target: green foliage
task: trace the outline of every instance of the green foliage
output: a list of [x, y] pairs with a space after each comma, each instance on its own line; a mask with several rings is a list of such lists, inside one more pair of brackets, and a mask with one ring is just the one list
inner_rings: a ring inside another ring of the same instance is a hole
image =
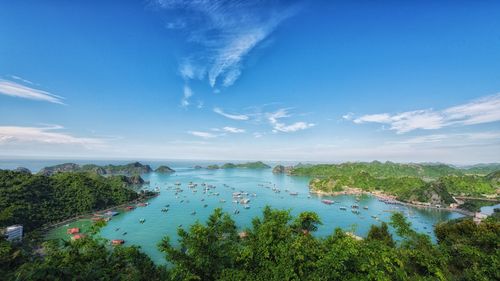
[[160, 250], [166, 253], [167, 259], [176, 265], [172, 273], [174, 277], [183, 280], [193, 279], [194, 280], [215, 280], [221, 273], [224, 269], [233, 267], [234, 261], [233, 259], [236, 254], [237, 249], [238, 235], [235, 224], [228, 214], [222, 213], [221, 209], [215, 209], [213, 214], [209, 217], [206, 226], [198, 222], [191, 226], [188, 232], [179, 227], [178, 232], [181, 249], [173, 248], [168, 238], [165, 238], [159, 245]]
[[380, 226], [372, 225], [367, 236], [367, 241], [379, 241], [384, 244], [390, 247], [394, 247], [395, 244], [392, 236], [389, 231], [388, 225], [384, 222]]
[[80, 173], [58, 173], [52, 176], [34, 175], [11, 171], [0, 171], [0, 227], [15, 224], [22, 224], [27, 232], [48, 223], [55, 222], [78, 215], [87, 213], [110, 206], [126, 203], [137, 198], [139, 194], [128, 188], [128, 183], [121, 177], [114, 177], [106, 178], [96, 174]]
[[487, 219], [478, 225], [467, 218], [440, 224], [436, 228], [438, 243], [434, 245], [427, 235], [416, 233], [401, 212], [393, 214], [390, 224], [401, 239], [396, 243], [392, 238], [387, 223], [372, 227], [366, 239], [358, 241], [338, 228], [328, 237], [318, 238], [312, 234], [321, 222], [316, 213], [304, 212], [295, 217], [291, 216], [289, 211], [277, 210], [266, 207], [261, 216], [253, 219], [251, 228], [244, 230], [245, 235], [238, 236], [235, 223], [228, 214], [217, 208], [204, 224], [197, 222], [187, 230], [179, 229], [179, 246], [173, 246], [167, 236], [158, 247], [165, 253], [171, 269], [156, 265], [136, 247], [117, 246], [112, 248], [103, 241], [89, 237], [74, 241], [48, 242], [43, 245], [44, 256], [22, 254], [18, 247], [0, 239], [0, 276], [7, 280], [215, 280], [356, 280], [499, 280], [500, 247], [500, 221], [496, 216]]
[[219, 168], [223, 169], [238, 168], [257, 169], [262, 169], [271, 168], [270, 166], [260, 161], [256, 161], [258, 162], [250, 162], [238, 164], [230, 163], [226, 163]]
[[59, 242], [49, 242], [45, 243], [44, 248], [45, 256], [42, 258], [37, 256], [34, 260], [24, 264], [16, 272], [17, 280], [118, 280], [164, 280], [168, 277], [165, 268], [156, 266], [147, 255], [139, 251], [138, 247], [132, 247], [118, 246], [111, 250], [103, 241], [96, 240], [89, 238], [83, 238], [75, 241]]
[[464, 176], [444, 176], [439, 179], [439, 183], [445, 187], [450, 193], [467, 195], [478, 196], [485, 194], [493, 194], [496, 190], [493, 185], [490, 179], [486, 177], [474, 175], [466, 175]]
[[436, 178], [447, 175], [462, 175], [463, 171], [444, 164], [404, 164], [389, 162], [382, 163], [378, 161], [374, 161], [369, 163], [365, 162], [350, 162], [339, 164], [327, 164], [295, 167], [292, 171], [292, 175], [313, 176], [338, 176], [342, 175], [347, 176], [354, 176], [361, 172], [366, 172], [375, 177], [408, 177], [431, 178]]
[[370, 163], [350, 163], [326, 165], [317, 165], [294, 167], [291, 172], [294, 175], [299, 175], [315, 177], [310, 182], [310, 188], [314, 191], [320, 191], [329, 193], [343, 191], [345, 187], [358, 188], [367, 191], [379, 190], [397, 196], [400, 201], [412, 201], [429, 202], [431, 198], [438, 196], [441, 204], [449, 204], [455, 202], [450, 194], [459, 194], [475, 196], [480, 196], [484, 194], [494, 194], [499, 187], [499, 173], [492, 173], [486, 176], [470, 175], [464, 175], [463, 171], [446, 165], [400, 164], [390, 162], [382, 163], [375, 161]]

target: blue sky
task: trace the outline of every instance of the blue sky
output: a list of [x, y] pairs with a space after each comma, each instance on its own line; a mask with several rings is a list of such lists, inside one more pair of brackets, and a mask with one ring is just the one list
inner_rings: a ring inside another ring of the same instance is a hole
[[387, 160], [402, 162], [438, 161], [458, 164], [500, 161], [500, 1], [396, 1], [193, 1], [177, 0], [77, 1], [35, 0], [13, 1], [1, 0], [0, 8], [0, 157], [99, 158], [217, 159], [317, 161], [324, 162]]

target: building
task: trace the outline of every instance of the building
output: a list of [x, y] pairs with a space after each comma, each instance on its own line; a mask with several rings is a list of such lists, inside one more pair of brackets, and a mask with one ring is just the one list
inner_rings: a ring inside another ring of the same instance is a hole
[[4, 232], [5, 237], [6, 235], [6, 240], [11, 241], [22, 241], [23, 233], [23, 226], [21, 225], [13, 225], [8, 227], [7, 227]]
[[482, 221], [483, 220], [487, 218], [487, 215], [479, 212], [476, 212], [473, 218], [473, 220], [476, 224], [480, 224]]

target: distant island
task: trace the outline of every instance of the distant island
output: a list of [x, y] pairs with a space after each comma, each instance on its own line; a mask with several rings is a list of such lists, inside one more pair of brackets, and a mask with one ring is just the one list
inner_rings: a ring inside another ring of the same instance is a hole
[[255, 169], [268, 169], [272, 167], [266, 164], [261, 161], [257, 161], [255, 162], [240, 163], [238, 164], [230, 163], [226, 163], [221, 166], [215, 164], [207, 166], [207, 169], [231, 169], [236, 168]]
[[157, 173], [165, 173], [163, 174], [173, 173], [176, 171], [174, 170], [169, 167], [165, 165], [162, 165], [160, 166], [154, 170]]

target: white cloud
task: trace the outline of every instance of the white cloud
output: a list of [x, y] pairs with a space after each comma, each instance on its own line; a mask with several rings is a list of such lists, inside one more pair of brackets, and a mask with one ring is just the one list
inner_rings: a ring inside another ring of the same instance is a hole
[[183, 29], [184, 34], [188, 34], [187, 42], [194, 43], [195, 49], [189, 56], [191, 67], [193, 61], [198, 65], [197, 69], [202, 70], [205, 75], [195, 75], [194, 68], [185, 66], [181, 66], [181, 75], [185, 78], [202, 80], [206, 75], [211, 88], [215, 87], [220, 83], [225, 87], [231, 86], [238, 78], [242, 71], [244, 58], [271, 34], [280, 23], [297, 12], [297, 7], [286, 1], [282, 3], [278, 1], [271, 2], [253, 1], [216, 1], [156, 0], [160, 7], [164, 8], [169, 16], [170, 23], [166, 27], [172, 29], [179, 27]]
[[312, 127], [316, 125], [312, 123], [307, 123], [302, 121], [293, 123], [288, 125], [284, 123], [279, 121], [280, 119], [285, 118], [291, 117], [291, 116], [286, 108], [282, 108], [274, 112], [268, 113], [267, 116], [269, 122], [273, 127], [273, 132], [295, 132], [301, 130], [307, 129]]
[[187, 85], [185, 85], [183, 89], [183, 97], [181, 101], [181, 105], [182, 107], [186, 107], [190, 105], [189, 99], [193, 94], [192, 89]]
[[353, 119], [354, 114], [351, 112], [348, 113], [342, 116], [342, 119], [347, 120], [349, 121]]
[[259, 132], [254, 132], [253, 135], [255, 138], [259, 138], [263, 137], [263, 134]]
[[250, 119], [248, 115], [240, 114], [232, 114], [226, 113], [221, 109], [216, 107], [216, 108], [213, 109], [214, 112], [227, 118], [235, 120], [240, 120], [242, 121]]
[[370, 123], [378, 123], [390, 125], [389, 129], [394, 130], [399, 134], [408, 132], [419, 129], [429, 130], [434, 129], [438, 129], [449, 126], [456, 125], [469, 125], [494, 122], [500, 121], [500, 94], [496, 94], [478, 99], [462, 105], [452, 107], [439, 111], [430, 109], [411, 111], [391, 115], [388, 113], [375, 114], [362, 116], [353, 120], [355, 124]]
[[198, 131], [188, 131], [188, 133], [194, 136], [199, 137], [206, 139], [215, 138], [218, 136], [216, 135], [208, 132]]
[[62, 97], [52, 94], [48, 92], [23, 85], [11, 81], [0, 79], [0, 94], [16, 97], [29, 99], [34, 100], [45, 101], [58, 104], [64, 104], [62, 101]]
[[223, 131], [231, 133], [243, 133], [246, 131], [243, 129], [232, 127], [227, 126], [222, 128], [223, 130]]
[[104, 144], [103, 139], [77, 137], [69, 134], [57, 131], [64, 129], [62, 126], [54, 125], [53, 126], [39, 127], [2, 126], [0, 126], [0, 145], [12, 144], [27, 143], [63, 144], [76, 144], [86, 146], [99, 146]]

